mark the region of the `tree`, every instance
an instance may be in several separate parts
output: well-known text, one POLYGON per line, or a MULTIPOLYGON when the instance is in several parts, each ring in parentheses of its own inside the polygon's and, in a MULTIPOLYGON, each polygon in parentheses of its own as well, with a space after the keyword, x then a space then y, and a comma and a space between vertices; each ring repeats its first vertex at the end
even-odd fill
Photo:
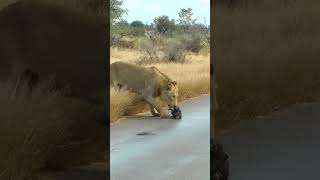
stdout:
POLYGON ((122 20, 118 21, 115 25, 120 26, 129 26, 129 22, 128 24, 127 20, 122 20))
POLYGON ((138 20, 131 22, 131 24, 130 24, 132 27, 136 27, 141 28, 145 26, 144 23, 138 20))
POLYGON ((200 23, 195 23, 193 26, 194 29, 199 29, 200 30, 207 31, 208 29, 209 28, 205 25, 200 23))
POLYGON ((193 13, 191 8, 186 8, 188 9, 181 9, 179 13, 179 21, 178 19, 179 24, 179 26, 180 24, 183 29, 185 33, 190 27, 191 26, 195 23, 197 19, 193 19, 193 17, 192 19, 193 13))
POLYGON ((148 24, 147 22, 145 25, 145 29, 148 30, 154 30, 154 26, 153 23, 148 24))
POLYGON ((162 34, 172 33, 172 32, 175 28, 175 22, 172 18, 172 20, 169 20, 169 17, 165 15, 157 17, 154 20, 154 24, 156 28, 157 31, 162 34))
POLYGON ((110 20, 111 24, 113 24, 117 21, 121 19, 122 15, 128 11, 122 7, 123 3, 123 0, 110 0, 110 20))

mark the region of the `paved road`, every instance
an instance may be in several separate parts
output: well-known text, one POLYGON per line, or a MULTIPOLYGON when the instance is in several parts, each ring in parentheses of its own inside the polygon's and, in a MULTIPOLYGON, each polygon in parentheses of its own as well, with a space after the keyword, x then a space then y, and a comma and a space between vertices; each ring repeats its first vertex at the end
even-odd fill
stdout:
POLYGON ((226 151, 231 157, 231 176, 230 180, 291 180, 314 179, 320 179, 320 104, 306 104, 293 107, 288 110, 266 117, 242 122, 239 127, 234 130, 220 139, 226 151))
POLYGON ((111 128, 111 144, 110 148, 111 164, 110 166, 111 180, 203 180, 210 180, 210 141, 209 137, 210 133, 210 101, 209 95, 190 100, 181 105, 182 115, 182 120, 167 119, 167 120, 143 115, 131 117, 115 125, 111 128), (146 135, 136 135, 141 133, 146 135))

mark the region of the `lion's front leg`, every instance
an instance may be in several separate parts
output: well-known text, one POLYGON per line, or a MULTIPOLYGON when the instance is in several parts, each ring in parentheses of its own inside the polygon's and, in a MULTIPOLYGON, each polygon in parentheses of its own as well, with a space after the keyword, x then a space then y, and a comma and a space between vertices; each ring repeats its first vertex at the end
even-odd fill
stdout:
POLYGON ((157 112, 155 112, 155 108, 150 104, 149 103, 150 110, 152 115, 158 117, 160 117, 160 114, 157 112))
POLYGON ((160 106, 158 102, 156 102, 156 101, 153 97, 147 96, 149 97, 145 97, 145 99, 148 103, 150 106, 151 112, 152 114, 152 109, 156 109, 159 113, 157 114, 159 114, 161 118, 170 118, 170 116, 162 109, 161 104, 160 106))

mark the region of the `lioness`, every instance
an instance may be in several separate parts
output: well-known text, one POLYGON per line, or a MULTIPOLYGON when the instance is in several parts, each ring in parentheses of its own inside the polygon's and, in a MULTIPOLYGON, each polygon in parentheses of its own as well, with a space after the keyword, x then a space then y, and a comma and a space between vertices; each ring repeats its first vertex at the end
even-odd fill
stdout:
POLYGON ((172 80, 167 76, 161 72, 155 67, 142 67, 122 62, 115 62, 110 65, 110 86, 116 87, 117 86, 125 86, 129 89, 138 94, 142 96, 149 105, 151 113, 155 116, 159 116, 162 118, 169 118, 170 116, 166 113, 164 111, 161 106, 155 99, 158 98, 167 104, 171 108, 177 106, 178 90, 177 82, 172 80), (155 110, 158 112, 156 114, 155 110))

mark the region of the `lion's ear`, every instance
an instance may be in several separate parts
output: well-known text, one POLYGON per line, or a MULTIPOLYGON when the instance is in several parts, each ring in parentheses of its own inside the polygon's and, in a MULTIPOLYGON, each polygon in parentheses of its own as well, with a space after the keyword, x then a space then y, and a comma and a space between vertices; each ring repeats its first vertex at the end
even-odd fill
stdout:
POLYGON ((177 84, 177 82, 175 81, 170 82, 172 83, 172 85, 176 86, 177 84))
POLYGON ((167 85, 166 86, 167 90, 171 90, 171 89, 173 85, 171 81, 167 81, 167 85))
POLYGON ((169 83, 168 81, 167 88, 169 90, 173 87, 171 86, 176 86, 177 84, 177 82, 175 81, 170 81, 169 83))

